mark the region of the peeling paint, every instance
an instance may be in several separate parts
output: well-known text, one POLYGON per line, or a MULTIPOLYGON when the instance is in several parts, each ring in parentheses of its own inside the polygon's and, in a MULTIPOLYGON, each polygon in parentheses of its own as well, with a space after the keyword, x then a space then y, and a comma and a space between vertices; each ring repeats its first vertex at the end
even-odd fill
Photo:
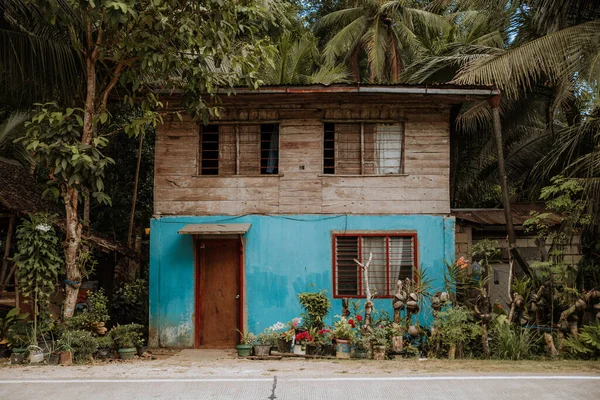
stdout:
MULTIPOLYGON (((151 221, 150 300, 150 321, 151 343, 156 342, 158 336, 162 347, 194 347, 194 257, 193 240, 191 236, 177 234, 178 230, 189 223, 251 223, 252 227, 245 236, 245 312, 247 316, 247 326, 250 331, 258 332, 278 321, 288 321, 302 312, 296 295, 304 291, 317 291, 325 288, 332 295, 332 231, 416 231, 418 236, 420 267, 426 270, 434 289, 443 287, 444 260, 452 260, 454 256, 454 218, 423 215, 352 216, 310 215, 270 216, 251 215, 242 217, 220 216, 198 217, 165 217, 151 221)), ((332 323, 334 315, 341 314, 341 299, 332 299, 332 308, 326 323, 332 323)), ((391 311, 390 299, 377 299, 375 303, 376 308, 391 311)), ((424 314, 420 316, 422 323, 427 323, 432 317, 424 314)))

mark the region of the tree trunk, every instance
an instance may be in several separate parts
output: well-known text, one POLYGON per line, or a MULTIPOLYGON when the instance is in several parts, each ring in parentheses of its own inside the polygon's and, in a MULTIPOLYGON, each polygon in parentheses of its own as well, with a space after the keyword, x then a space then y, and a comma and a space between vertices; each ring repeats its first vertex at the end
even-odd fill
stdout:
POLYGON ((481 340, 483 353, 485 357, 489 357, 490 353, 489 347, 488 344, 488 330, 487 323, 482 323, 482 333, 481 340))
MULTIPOLYGON (((66 236, 64 248, 66 273, 65 298, 63 309, 63 319, 73 317, 82 277, 78 261, 82 236, 82 227, 78 217, 78 190, 74 187, 67 187, 63 194, 65 206, 65 232, 66 236)), ((96 103, 96 64, 99 54, 99 49, 97 49, 93 40, 93 29, 91 17, 86 17, 86 52, 85 56, 86 68, 86 93, 81 141, 82 144, 90 145, 94 134, 95 126, 94 119, 96 103)))
POLYGON ((63 312, 63 319, 67 319, 73 316, 79 291, 81 284, 81 274, 78 261, 79 251, 81 241, 82 225, 79 223, 77 211, 78 199, 78 193, 76 189, 72 188, 67 188, 64 197, 64 201, 66 210, 65 249, 64 247, 66 273, 65 298, 63 312))
POLYGON ((550 356, 554 358, 558 355, 558 352, 554 344, 554 341, 552 335, 548 333, 544 333, 544 337, 547 349, 550 356))
POLYGON ((456 344, 451 344, 449 348, 448 354, 448 358, 451 360, 453 360, 455 359, 457 346, 456 344))
POLYGON ((510 247, 514 246, 516 242, 516 238, 512 218, 510 203, 510 198, 508 190, 504 156, 503 151, 503 144, 499 106, 500 102, 500 95, 496 95, 488 101, 492 109, 493 122, 493 126, 496 144, 498 163, 498 168, 500 184, 502 191, 503 204, 507 233, 508 231, 509 243, 510 247))

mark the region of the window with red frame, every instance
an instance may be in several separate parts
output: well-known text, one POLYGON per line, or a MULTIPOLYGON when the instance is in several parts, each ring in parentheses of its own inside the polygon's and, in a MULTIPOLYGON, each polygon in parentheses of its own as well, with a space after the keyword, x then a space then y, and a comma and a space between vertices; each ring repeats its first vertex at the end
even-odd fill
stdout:
POLYGON ((371 252, 372 258, 369 270, 369 285, 374 296, 379 297, 391 297, 395 291, 397 279, 413 278, 416 265, 416 234, 383 234, 379 235, 359 234, 334 235, 334 297, 365 297, 362 269, 354 262, 354 258, 366 264, 371 252))

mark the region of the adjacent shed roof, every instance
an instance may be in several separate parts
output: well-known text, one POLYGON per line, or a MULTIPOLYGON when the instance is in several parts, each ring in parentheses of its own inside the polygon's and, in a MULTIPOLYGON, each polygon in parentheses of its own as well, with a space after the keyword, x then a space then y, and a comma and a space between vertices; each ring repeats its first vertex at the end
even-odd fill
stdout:
POLYGON ((240 224, 189 224, 183 227, 178 233, 181 234, 214 235, 220 235, 243 234, 247 233, 251 226, 251 223, 242 223, 240 224))
POLYGON ((42 199, 42 190, 37 184, 35 178, 25 168, 15 161, 0 157, 0 204, 6 209, 11 212, 19 214, 26 214, 46 211, 53 213, 59 212, 58 207, 53 203, 42 199))
MULTIPOLYGON (((498 225, 498 226, 506 224, 504 213, 504 209, 452 209, 451 214, 459 221, 481 225, 490 226, 498 225)), ((511 212, 514 225, 518 226, 523 224, 531 215, 532 211, 542 212, 546 211, 543 204, 533 203, 518 203, 511 205, 511 212)), ((560 223, 559 216, 551 216, 549 222, 554 223, 560 223)))
MULTIPOLYGON (((35 177, 29 173, 29 171, 16 161, 0 157, 0 208, 4 208, 11 213, 17 214, 22 216, 39 212, 48 212, 52 214, 63 214, 56 203, 42 199, 42 190, 36 181, 35 177)), ((104 249, 118 252, 130 258, 137 259, 141 258, 139 254, 125 246, 103 235, 92 232, 88 235, 84 235, 85 239, 89 240, 104 249)), ((63 230, 65 229, 65 221, 61 216, 56 225, 63 230)))

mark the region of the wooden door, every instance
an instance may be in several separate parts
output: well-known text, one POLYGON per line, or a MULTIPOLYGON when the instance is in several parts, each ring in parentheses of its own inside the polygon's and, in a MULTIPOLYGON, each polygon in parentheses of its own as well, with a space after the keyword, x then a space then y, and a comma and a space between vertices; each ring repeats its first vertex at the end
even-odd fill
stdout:
POLYGON ((196 347, 205 348, 232 348, 237 344, 239 334, 235 330, 239 327, 240 299, 239 283, 240 271, 240 241, 235 239, 216 239, 214 240, 199 240, 198 244, 199 252, 199 261, 197 265, 196 306, 197 319, 196 330, 196 347))

